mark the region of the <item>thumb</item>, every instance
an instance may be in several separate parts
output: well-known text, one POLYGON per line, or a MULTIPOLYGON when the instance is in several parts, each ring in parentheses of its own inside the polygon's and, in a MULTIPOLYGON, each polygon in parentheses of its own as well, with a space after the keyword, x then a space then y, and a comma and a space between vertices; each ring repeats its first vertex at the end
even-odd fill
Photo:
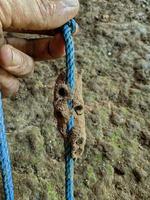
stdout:
POLYGON ((25 30, 23 31, 34 30, 32 31, 47 30, 54 29, 59 27, 65 23, 72 18, 74 18, 77 13, 79 8, 79 4, 78 0, 46 0, 27 0, 6 0, 4 1, 0 0, 0 20, 2 24, 5 31, 20 31, 25 30))

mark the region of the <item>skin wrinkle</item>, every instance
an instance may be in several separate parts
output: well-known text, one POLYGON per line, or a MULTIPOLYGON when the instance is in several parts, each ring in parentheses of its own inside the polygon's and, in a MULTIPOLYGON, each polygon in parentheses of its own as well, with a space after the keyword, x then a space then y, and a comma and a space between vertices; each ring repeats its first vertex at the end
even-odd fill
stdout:
MULTIPOLYGON (((25 64, 23 63, 26 63, 24 59, 24 56, 20 56, 20 60, 21 59, 19 64, 18 65, 14 65, 14 66, 17 70, 17 74, 15 75, 19 75, 23 73, 21 72, 24 71, 25 64)), ((17 53, 16 50, 13 50, 12 55, 12 64, 14 61, 14 53, 17 53)), ((28 60, 27 59, 27 61, 28 61, 28 60)), ((11 68, 12 68, 12 67, 11 66, 11 68)))
POLYGON ((17 77, 22 77, 26 76, 30 74, 34 71, 34 63, 32 58, 9 45, 7 45, 4 47, 6 52, 9 48, 10 53, 9 54, 9 59, 7 65, 6 63, 2 63, 1 66, 5 70, 10 73, 16 76, 17 77), (18 58, 16 63, 16 55, 19 56, 19 61, 18 58))
POLYGON ((49 16, 53 16, 56 12, 56 3, 54 1, 44 0, 37 0, 39 8, 40 12, 41 10, 41 14, 43 17, 45 21, 45 17, 49 16))
POLYGON ((79 4, 78 0, 25 0, 0 0, 0 2, 4 11, 4 15, 7 20, 1 19, 2 21, 3 27, 6 31, 9 30, 15 31, 18 30, 47 30, 54 29, 59 27, 67 21, 72 18, 76 15, 79 9, 79 4))
MULTIPOLYGON (((34 71, 34 67, 33 60, 29 57, 30 58, 26 59, 26 54, 25 56, 22 52, 22 56, 20 56, 20 60, 21 59, 19 64, 18 65, 14 65, 14 70, 11 65, 10 69, 17 72, 15 73, 17 74, 13 74, 20 77, 21 75, 21 77, 26 76, 30 74, 34 71)), ((15 49, 13 49, 12 58, 12 64, 15 58, 14 57, 14 53, 18 54, 15 49)))
POLYGON ((4 0, 3 2, 0 0, 0 23, 1 23, 3 27, 9 27, 11 24, 12 23, 11 18, 12 14, 11 5, 10 1, 6 1, 4 0))
POLYGON ((8 73, 2 69, 0 69, 0 84, 3 91, 4 96, 8 96, 8 94, 15 94, 19 87, 19 81, 17 79, 16 80, 14 76, 10 75, 8 75, 8 73), (9 79, 6 78, 9 76, 9 79))
POLYGON ((46 16, 50 15, 49 9, 50 10, 49 8, 48 10, 49 6, 47 5, 45 4, 47 4, 47 0, 43 1, 41 0, 37 0, 37 2, 38 8, 42 17, 43 21, 44 23, 44 21, 46 17, 46 16))
MULTIPOLYGON (((57 22, 58 24, 63 17, 64 19, 65 14, 67 10, 67 5, 65 0, 65 2, 60 0, 59 1, 55 0, 56 1, 50 0, 35 0, 37 1, 38 9, 42 17, 40 18, 43 19, 43 23, 47 24, 44 26, 48 27, 49 26, 49 22, 48 20, 44 21, 46 20, 44 19, 48 19, 49 16, 53 22, 54 26, 57 22), (58 12, 59 11, 61 12, 58 12)), ((68 14, 70 10, 69 8, 68 12, 68 14)), ((66 19, 65 21, 67 21, 66 19)))

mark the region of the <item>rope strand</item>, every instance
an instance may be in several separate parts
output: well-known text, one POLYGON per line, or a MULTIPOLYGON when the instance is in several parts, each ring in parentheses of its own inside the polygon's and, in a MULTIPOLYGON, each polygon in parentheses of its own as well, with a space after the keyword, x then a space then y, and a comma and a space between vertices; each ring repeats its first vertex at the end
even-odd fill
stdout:
POLYGON ((4 118, 2 102, 1 92, 0 94, 0 166, 2 175, 3 185, 4 190, 5 200, 14 200, 14 192, 12 176, 11 162, 10 161, 9 153, 7 141, 5 129, 4 118))
MULTIPOLYGON (((75 55, 74 44, 72 36, 72 33, 75 32, 76 28, 76 24, 75 20, 71 20, 71 21, 64 25, 63 29, 63 33, 65 42, 66 50, 66 83, 68 84, 71 94, 73 95, 75 87, 75 55)), ((69 141, 65 141, 65 166, 66 184, 66 200, 74 200, 74 180, 73 182, 74 176, 74 161, 71 154, 71 145, 69 141)), ((74 126, 74 116, 71 116, 69 121, 68 124, 66 132, 68 133, 68 139, 70 135, 74 126)), ((72 108, 72 104, 73 102, 71 98, 68 102, 68 106, 71 110, 72 108)))

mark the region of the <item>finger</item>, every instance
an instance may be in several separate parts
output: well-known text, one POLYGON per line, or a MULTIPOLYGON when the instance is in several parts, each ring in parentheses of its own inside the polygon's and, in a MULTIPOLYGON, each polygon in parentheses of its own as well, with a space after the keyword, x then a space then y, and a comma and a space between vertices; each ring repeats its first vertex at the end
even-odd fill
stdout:
POLYGON ((34 71, 34 63, 32 58, 20 51, 16 49, 10 45, 3 45, 0 50, 0 64, 3 69, 8 72, 14 75, 19 77, 23 76, 28 75, 34 71))
POLYGON ((45 39, 33 40, 31 42, 33 46, 33 48, 32 55, 35 60, 41 60, 56 59, 61 57, 65 55, 65 46, 64 39, 60 33, 57 33, 53 38, 49 39, 50 38, 45 39))
POLYGON ((11 96, 15 95, 17 92, 19 88, 19 81, 13 76, 4 70, 0 68, 0 89, 2 92, 4 97, 11 96))
POLYGON ((65 54, 65 46, 63 36, 59 33, 52 38, 48 38, 40 39, 29 40, 16 38, 7 38, 7 42, 14 47, 34 58, 35 60, 39 60, 54 59, 61 57, 65 54))
POLYGON ((1 20, 3 27, 6 31, 9 30, 15 31, 18 30, 24 30, 28 31, 29 30, 33 31, 48 30, 55 29, 61 26, 67 22, 69 20, 75 17, 78 12, 79 8, 79 4, 78 0, 53 0, 55 1, 47 0, 15 0, 11 0, 7 1, 1 1, 0 4, 0 14, 1 20))

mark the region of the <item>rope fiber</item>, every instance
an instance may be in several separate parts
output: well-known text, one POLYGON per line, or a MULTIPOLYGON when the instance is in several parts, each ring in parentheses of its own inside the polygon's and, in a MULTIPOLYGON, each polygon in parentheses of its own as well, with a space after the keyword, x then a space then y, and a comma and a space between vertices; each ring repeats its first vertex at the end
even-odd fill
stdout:
MULTIPOLYGON (((73 96, 75 87, 75 55, 74 44, 72 35, 76 30, 76 23, 74 19, 73 19, 63 26, 63 33, 65 42, 66 50, 66 82, 68 85, 70 90, 71 96, 73 96)), ((74 176, 74 161, 71 154, 71 145, 69 141, 69 138, 72 132, 72 130, 74 127, 74 116, 71 116, 69 121, 68 124, 66 132, 67 132, 68 136, 68 141, 65 141, 65 165, 66 187, 66 200, 74 200, 74 180, 73 182, 74 176)), ((71 109, 73 109, 73 99, 70 99, 68 102, 68 107, 71 109)))
POLYGON ((2 176, 3 186, 4 190, 5 200, 14 200, 14 192, 12 176, 11 164, 10 159, 8 147, 6 135, 5 129, 4 118, 2 102, 2 97, 0 92, 0 168, 2 176))

